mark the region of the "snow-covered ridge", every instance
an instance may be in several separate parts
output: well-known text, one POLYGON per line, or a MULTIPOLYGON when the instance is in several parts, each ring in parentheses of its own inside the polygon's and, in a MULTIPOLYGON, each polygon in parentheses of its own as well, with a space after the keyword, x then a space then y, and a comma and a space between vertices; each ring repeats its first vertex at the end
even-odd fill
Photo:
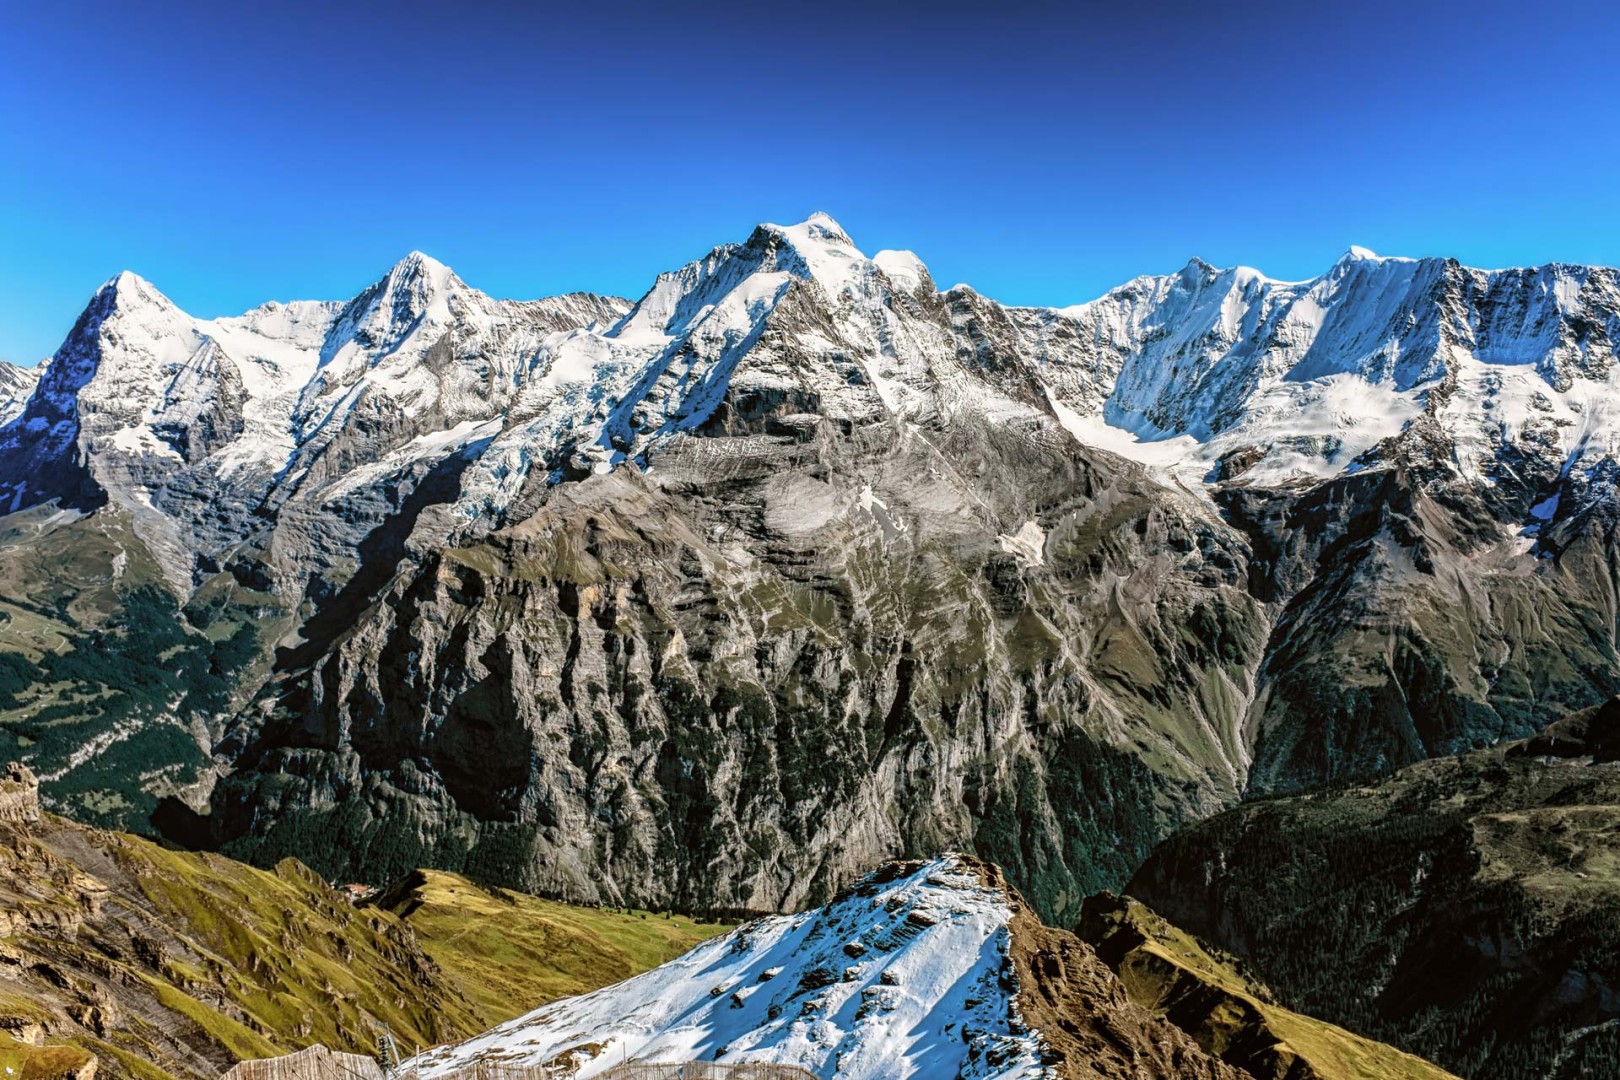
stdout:
POLYGON ((0 360, 0 426, 8 423, 22 412, 40 377, 40 368, 21 366, 0 360))
POLYGON ((179 584, 197 559, 231 548, 297 504, 309 544, 339 556, 429 474, 453 471, 459 491, 438 527, 474 531, 507 522, 549 484, 634 462, 649 464, 659 446, 698 434, 763 434, 774 416, 796 414, 847 425, 891 419, 945 427, 962 419, 1066 433, 1080 444, 1123 455, 1193 492, 1222 481, 1264 485, 1311 481, 1379 464, 1388 443, 1427 416, 1453 445, 1450 464, 1464 479, 1495 483, 1498 461, 1530 457, 1567 476, 1614 457, 1620 437, 1620 282, 1612 269, 1563 266, 1483 272, 1444 259, 1387 259, 1354 247, 1317 279, 1280 283, 1246 267, 1221 271, 1196 259, 1174 275, 1139 278, 1090 302, 1063 309, 1006 308, 962 286, 938 293, 924 264, 908 251, 865 255, 832 219, 821 213, 793 226, 768 225, 658 279, 637 303, 579 293, 531 302, 491 299, 430 257, 414 251, 351 302, 270 304, 236 318, 193 319, 137 275, 122 273, 99 291, 19 412, 0 432, 0 510, 94 489, 130 511, 179 584), (341 505, 341 525, 318 525, 341 505))
POLYGON ((767 1062, 800 1065, 821 1076, 853 1080, 950 1077, 1031 1078, 1045 1076, 1040 1039, 1019 1020, 1008 894, 985 883, 973 866, 951 855, 918 866, 895 867, 870 877, 833 903, 808 913, 759 919, 699 946, 676 960, 612 987, 545 1006, 465 1043, 430 1051, 405 1064, 428 1079, 483 1061, 512 1064, 579 1063, 579 1077, 595 1075, 623 1061, 767 1062))
MULTIPOLYGON (((1195 259, 1177 275, 1139 279, 1092 302, 1064 310, 1099 347, 1114 355, 1112 391, 1096 415, 1078 415, 1068 424, 1081 439, 1111 440, 1113 449, 1188 478, 1231 452, 1263 450, 1248 475, 1251 482, 1327 476, 1356 467, 1361 456, 1402 431, 1417 416, 1453 403, 1446 429, 1472 442, 1487 428, 1495 444, 1538 440, 1536 411, 1524 399, 1538 393, 1554 406, 1579 411, 1591 398, 1615 399, 1614 360, 1620 333, 1620 280, 1612 269, 1558 266, 1529 270, 1478 271, 1441 259, 1392 259, 1354 247, 1323 276, 1304 282, 1277 282, 1247 268, 1220 271, 1195 259)), ((1558 441, 1558 454, 1610 455, 1615 431, 1610 426, 1596 445, 1569 430, 1558 441)), ((1466 473, 1479 466, 1476 456, 1460 463, 1466 473)))

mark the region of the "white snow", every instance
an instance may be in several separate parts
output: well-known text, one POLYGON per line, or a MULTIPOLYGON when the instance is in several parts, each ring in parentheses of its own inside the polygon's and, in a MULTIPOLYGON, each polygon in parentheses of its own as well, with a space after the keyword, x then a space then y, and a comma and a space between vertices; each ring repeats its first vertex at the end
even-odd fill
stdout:
POLYGON ((1099 415, 1085 416, 1061 402, 1050 387, 1044 387, 1047 399, 1063 428, 1068 431, 1083 445, 1102 449, 1142 463, 1162 476, 1168 477, 1178 471, 1177 467, 1200 461, 1199 441, 1187 435, 1146 438, 1123 427, 1112 425, 1099 415))
POLYGON ((341 500, 355 492, 389 478, 403 475, 414 465, 437 463, 455 453, 466 453, 469 447, 493 439, 501 429, 501 420, 494 419, 486 421, 465 421, 450 428, 417 436, 402 446, 379 459, 354 469, 325 490, 323 500, 329 504, 341 500))
MULTIPOLYGON (((1466 271, 1438 260, 1392 259, 1355 247, 1317 279, 1279 282, 1245 266, 1223 271, 1195 259, 1175 274, 1139 278, 1091 302, 1060 309, 1005 309, 963 287, 918 305, 933 279, 913 252, 883 251, 868 259, 825 213, 793 225, 764 225, 748 243, 727 245, 657 280, 632 310, 587 308, 578 297, 528 302, 496 300, 466 285, 445 265, 414 251, 351 303, 270 303, 235 318, 192 319, 133 273, 109 282, 114 309, 100 329, 90 382, 75 392, 42 379, 34 394, 78 394, 55 412, 84 418, 76 437, 92 468, 148 524, 169 514, 178 576, 190 575, 182 539, 206 520, 208 491, 247 506, 296 489, 321 502, 354 497, 447 454, 471 457, 453 513, 465 526, 497 524, 527 483, 556 481, 564 451, 575 469, 610 470, 702 430, 727 398, 852 424, 887 418, 927 427, 969 423, 1062 430, 1080 443, 1138 461, 1162 482, 1208 496, 1220 460, 1243 460, 1236 484, 1311 482, 1360 468, 1374 449, 1428 412, 1453 443, 1456 470, 1489 483, 1506 447, 1556 458, 1567 473, 1620 453, 1620 361, 1599 335, 1578 339, 1568 319, 1611 320, 1620 304, 1612 271, 1558 265, 1535 271, 1466 271), (327 444, 357 430, 376 443, 368 459, 333 475, 317 465, 327 444), (173 432, 195 419, 213 434, 206 458, 187 461, 173 432), (1435 300, 1467 275, 1466 318, 1435 300), (240 415, 241 431, 209 429, 215 418, 240 415), (802 299, 789 318, 774 318, 791 296, 802 299)), ((71 439, 73 428, 36 417, 27 437, 71 439)), ((860 502, 894 540, 904 527, 866 495, 860 502)))
POLYGON ((785 1063, 842 1080, 902 1080, 906 1078, 1032 1078, 1044 1076, 1038 1037, 1008 1023, 1016 1009, 1008 949, 1010 912, 1005 894, 987 887, 954 856, 945 856, 893 881, 858 885, 843 899, 807 914, 762 918, 699 946, 676 960, 612 987, 548 1005, 460 1045, 432 1050, 401 1066, 430 1079, 479 1061, 539 1065, 575 1052, 581 1078, 594 1076, 624 1060, 652 1062, 708 1061, 785 1063))
POLYGON ((23 412, 37 384, 44 365, 26 367, 0 360, 0 427, 9 423, 23 412))
POLYGON ((766 225, 785 237, 808 265, 811 277, 821 283, 834 300, 854 290, 861 269, 867 261, 837 223, 825 213, 817 212, 805 221, 793 226, 766 225))
POLYGON ((916 292, 926 281, 930 280, 927 269, 916 254, 907 250, 884 250, 876 253, 871 261, 886 274, 897 287, 907 292, 916 292))
POLYGON ((909 529, 906 521, 892 513, 888 505, 875 494, 871 485, 867 483, 858 495, 857 505, 877 522, 886 542, 892 542, 905 534, 909 529))

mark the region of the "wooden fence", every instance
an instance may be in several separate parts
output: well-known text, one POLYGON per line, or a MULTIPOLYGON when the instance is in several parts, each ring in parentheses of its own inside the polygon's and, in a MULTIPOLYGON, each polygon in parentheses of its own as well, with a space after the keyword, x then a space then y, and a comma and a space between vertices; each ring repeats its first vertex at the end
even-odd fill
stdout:
POLYGON ((375 1059, 362 1055, 334 1052, 322 1045, 316 1045, 293 1054, 273 1058, 242 1061, 223 1074, 222 1080, 384 1080, 384 1071, 375 1059))

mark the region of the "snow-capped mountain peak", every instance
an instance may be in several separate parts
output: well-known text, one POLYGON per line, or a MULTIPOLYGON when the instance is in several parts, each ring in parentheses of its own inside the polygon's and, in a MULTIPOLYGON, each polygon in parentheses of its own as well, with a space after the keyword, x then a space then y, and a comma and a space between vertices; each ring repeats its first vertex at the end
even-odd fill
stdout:
POLYGON ((151 282, 132 271, 124 270, 108 280, 96 291, 87 307, 87 312, 99 312, 103 318, 118 317, 138 321, 154 328, 158 322, 172 321, 175 315, 182 314, 177 306, 151 282))
POLYGON ((1190 285, 1201 282, 1206 282, 1220 273, 1219 269, 1198 256, 1193 256, 1183 267, 1179 275, 1182 280, 1190 285))
POLYGON ((909 293, 916 293, 920 291, 933 292, 935 287, 931 274, 918 256, 910 250, 881 250, 872 257, 873 263, 888 276, 895 285, 909 293))
POLYGON ((391 269, 388 276, 392 278, 406 277, 425 274, 441 281, 452 273, 448 266, 422 251, 413 249, 400 259, 391 269))
POLYGON ((465 283, 445 264, 419 251, 411 251, 393 266, 379 284, 382 296, 395 303, 404 303, 412 307, 425 310, 454 291, 465 289, 465 283))
MULTIPOLYGON (((869 259, 834 219, 818 213, 794 225, 767 224, 656 280, 635 305, 585 294, 535 301, 496 300, 465 284, 446 264, 413 251, 350 302, 271 304, 234 318, 192 319, 136 274, 121 274, 97 293, 24 412, 0 443, 33 458, 72 456, 143 515, 183 513, 192 496, 164 510, 164 492, 242 484, 241 499, 276 504, 298 488, 336 498, 401 475, 419 475, 448 453, 466 457, 455 515, 465 528, 492 527, 523 492, 579 473, 649 463, 654 449, 707 430, 773 430, 778 414, 852 423, 887 417, 947 427, 962 417, 1060 429, 1077 443, 1135 459, 1169 482, 1197 492, 1214 483, 1268 484, 1318 479, 1369 466, 1418 418, 1429 414, 1457 441, 1456 468, 1476 473, 1501 452, 1595 462, 1610 454, 1620 436, 1607 422, 1620 329, 1620 290, 1613 270, 1553 266, 1534 271, 1470 271, 1446 260, 1382 258, 1356 247, 1316 279, 1284 283, 1249 268, 1219 269, 1197 258, 1172 275, 1141 277, 1092 301, 1060 309, 1006 308, 962 286, 941 295, 915 253, 886 250, 869 259), (1547 423, 1526 402, 1547 402, 1547 423)), ((203 544, 243 540, 246 515, 203 544)), ((204 513, 204 532, 220 529, 221 514, 204 513)))
POLYGON ((773 234, 802 259, 802 268, 794 268, 800 276, 816 281, 836 300, 855 288, 862 272, 870 263, 841 226, 825 213, 817 212, 804 221, 790 226, 762 224, 757 231, 773 234))
POLYGON ((817 242, 829 243, 851 248, 855 246, 853 241, 841 225, 824 211, 814 211, 803 221, 791 226, 767 225, 767 227, 779 229, 791 238, 798 239, 812 239, 817 242))
POLYGON ((447 266, 415 250, 395 264, 385 276, 345 306, 333 326, 322 349, 322 364, 331 363, 352 347, 373 352, 390 353, 397 350, 403 339, 426 325, 444 325, 452 320, 451 297, 466 287, 447 266))
POLYGON ((144 303, 153 303, 168 306, 174 306, 150 281, 133 271, 127 269, 119 272, 105 282, 97 291, 96 295, 107 294, 115 298, 121 298, 127 304, 134 306, 144 303))

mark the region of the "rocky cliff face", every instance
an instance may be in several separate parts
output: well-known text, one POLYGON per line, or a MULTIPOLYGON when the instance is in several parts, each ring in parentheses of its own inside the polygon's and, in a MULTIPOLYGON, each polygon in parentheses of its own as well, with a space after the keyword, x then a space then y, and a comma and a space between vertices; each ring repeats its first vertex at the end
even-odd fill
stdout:
MULTIPOLYGON (((185 731, 190 764, 164 775, 218 839, 262 859, 296 851, 340 869, 457 865, 570 896, 698 906, 773 907, 820 900, 874 858, 957 845, 1000 860, 1043 912, 1064 916, 1093 887, 1116 884, 1167 830, 1256 792, 1286 791, 1509 737, 1617 691, 1613 380, 1620 302, 1614 271, 1580 267, 1494 272, 1354 251, 1310 283, 1193 264, 1069 309, 1008 309, 961 286, 941 292, 911 253, 867 255, 821 214, 795 226, 765 226, 658 280, 636 304, 582 294, 523 303, 489 299, 425 256, 410 256, 352 302, 270 305, 235 319, 193 320, 130 274, 100 291, 18 420, 0 430, 0 478, 26 526, 0 538, 0 568, 37 576, 45 544, 73 552, 116 535, 124 574, 151 573, 178 597, 186 679, 117 714, 114 739, 52 761, 46 794, 72 784, 85 805, 111 805, 92 770, 155 731, 185 731)), ((24 686, 82 687, 39 708, 106 699, 90 675, 62 676, 54 642, 117 623, 116 604, 92 618, 39 606, 11 624, 49 672, 24 686)), ((12 727, 36 743, 64 728, 12 727)))
POLYGON ((998 508, 982 505, 964 476, 995 443, 937 441, 896 424, 847 436, 813 426, 802 435, 737 439, 719 478, 705 453, 666 455, 649 475, 626 470, 562 487, 529 521, 472 546, 445 550, 393 587, 308 670, 291 673, 227 738, 224 751, 244 766, 218 793, 215 808, 237 850, 262 858, 328 838, 313 855, 332 869, 446 860, 535 889, 608 901, 774 908, 817 902, 886 852, 957 844, 999 849, 1049 909, 1069 910, 1088 888, 1118 879, 1161 831, 1237 797, 1245 748, 1234 714, 1264 643, 1260 607, 1243 591, 1245 548, 1192 508, 1163 502, 1134 470, 1093 466, 1062 443, 1004 454, 998 508))

